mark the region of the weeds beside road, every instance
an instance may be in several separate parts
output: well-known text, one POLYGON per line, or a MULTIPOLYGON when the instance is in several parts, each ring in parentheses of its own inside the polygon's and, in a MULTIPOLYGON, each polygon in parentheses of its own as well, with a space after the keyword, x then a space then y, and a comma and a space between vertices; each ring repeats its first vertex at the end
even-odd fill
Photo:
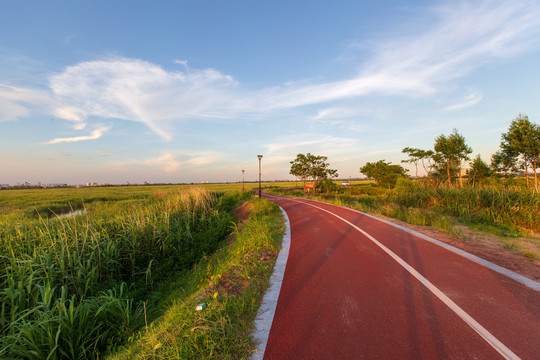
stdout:
POLYGON ((283 222, 278 206, 268 201, 255 198, 243 205, 237 212, 239 224, 226 246, 214 254, 205 258, 184 276, 166 284, 168 289, 176 289, 167 293, 167 309, 163 316, 146 330, 141 330, 124 350, 110 358, 114 359, 246 359, 250 357, 254 345, 250 336, 254 320, 270 277, 283 237, 283 222), (200 303, 208 304, 202 311, 196 312, 195 307, 200 303))
POLYGON ((394 190, 368 184, 337 188, 336 190, 314 196, 297 189, 271 188, 265 191, 276 194, 307 197, 359 210, 367 213, 389 217, 414 225, 431 227, 463 239, 463 226, 472 231, 490 234, 497 238, 500 246, 518 253, 532 260, 540 260, 540 195, 532 192, 517 188, 488 187, 478 188, 469 187, 459 188, 444 186, 437 186, 401 178, 394 190))
POLYGON ((219 354, 220 358, 235 358, 249 354, 251 347, 249 331, 254 316, 281 240, 281 219, 276 206, 265 201, 253 200, 250 205, 252 218, 243 228, 236 226, 231 215, 236 206, 251 197, 251 193, 212 193, 200 187, 166 187, 144 187, 24 190, 2 191, 0 201, 0 357, 34 359, 86 359, 102 357, 107 352, 118 352, 117 358, 128 357, 181 358, 200 358, 199 354, 219 354), (196 302, 205 302, 209 305, 203 312, 195 312, 196 302), (238 235, 234 241, 229 235, 234 231, 238 235), (71 216, 71 210, 85 210, 71 216))

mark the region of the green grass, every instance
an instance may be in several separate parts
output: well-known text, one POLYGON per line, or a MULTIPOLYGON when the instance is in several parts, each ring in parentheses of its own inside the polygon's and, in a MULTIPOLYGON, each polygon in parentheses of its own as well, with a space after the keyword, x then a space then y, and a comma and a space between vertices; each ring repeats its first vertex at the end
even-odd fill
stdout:
POLYGON ((252 213, 246 224, 237 229, 234 240, 218 252, 206 258, 191 270, 182 276, 167 283, 162 290, 171 289, 166 295, 164 315, 132 338, 126 348, 113 355, 108 359, 247 359, 255 348, 250 335, 255 317, 274 265, 283 235, 283 223, 277 206, 265 200, 253 199, 248 203, 252 213), (206 303, 207 307, 198 313, 195 309, 198 303, 206 303))
POLYGON ((0 358, 52 359, 86 359, 115 348, 147 321, 156 318, 156 307, 151 305, 155 287, 172 274, 187 272, 195 264, 221 247, 233 228, 230 212, 240 200, 251 193, 212 193, 200 187, 142 186, 138 187, 28 190, 0 191, 0 344, 0 358), (85 208, 86 214, 60 219, 55 213, 85 208))

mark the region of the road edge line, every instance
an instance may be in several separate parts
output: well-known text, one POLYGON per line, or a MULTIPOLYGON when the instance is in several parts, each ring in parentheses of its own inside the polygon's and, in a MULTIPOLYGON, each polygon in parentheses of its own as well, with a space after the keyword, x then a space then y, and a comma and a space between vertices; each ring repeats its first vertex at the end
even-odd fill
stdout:
POLYGON ((432 243, 483 266, 491 270, 509 278, 536 291, 540 292, 540 283, 527 277, 477 256, 455 247, 442 241, 433 238, 417 231, 382 218, 351 208, 334 204, 322 202, 317 200, 294 197, 288 197, 284 197, 300 200, 305 200, 346 209, 366 216, 405 231, 419 238, 432 243))
POLYGON ((436 297, 441 301, 468 325, 495 350, 506 359, 511 360, 519 360, 520 358, 485 328, 460 307, 426 278, 404 260, 364 230, 358 226, 331 211, 315 205, 304 202, 305 204, 326 212, 337 218, 354 228, 366 237, 393 259, 414 277, 432 293, 436 297))
POLYGON ((281 249, 279 253, 270 279, 269 286, 266 291, 256 317, 254 327, 252 334, 253 339, 258 343, 255 351, 251 356, 251 360, 263 360, 265 351, 274 317, 281 288, 289 253, 291 239, 290 222, 287 214, 284 209, 280 208, 285 220, 285 230, 281 249))
POLYGON ((361 214, 371 218, 382 222, 407 232, 415 236, 439 246, 444 248, 481 265, 493 271, 503 275, 528 287, 540 292, 540 283, 526 277, 496 264, 448 244, 442 241, 438 240, 409 228, 375 216, 370 214, 365 213, 358 210, 346 207, 342 207, 361 214))

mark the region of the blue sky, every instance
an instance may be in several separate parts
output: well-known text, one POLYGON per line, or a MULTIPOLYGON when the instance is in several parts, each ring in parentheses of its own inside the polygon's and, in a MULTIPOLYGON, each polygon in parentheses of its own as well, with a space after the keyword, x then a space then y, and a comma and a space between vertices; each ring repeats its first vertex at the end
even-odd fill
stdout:
POLYGON ((398 164, 404 157, 401 151, 404 147, 432 148, 435 137, 457 128, 477 154, 487 162, 499 146, 501 136, 517 113, 526 113, 533 122, 540 122, 540 4, 536 1, 280 1, 52 1, 42 2, 1 1, 0 27, 0 183, 67 183, 106 182, 110 183, 240 181, 244 168, 246 180, 257 180, 258 154, 263 154, 263 179, 291 179, 289 162, 299 153, 325 155, 342 178, 361 176, 358 169, 368 161, 384 159, 398 164))

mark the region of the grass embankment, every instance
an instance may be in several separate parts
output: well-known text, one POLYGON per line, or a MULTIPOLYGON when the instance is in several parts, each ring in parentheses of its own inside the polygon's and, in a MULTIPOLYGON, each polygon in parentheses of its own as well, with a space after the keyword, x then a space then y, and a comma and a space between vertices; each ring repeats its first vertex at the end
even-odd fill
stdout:
POLYGON ((166 311, 160 319, 134 337, 127 347, 109 359, 248 359, 254 347, 250 335, 255 317, 274 265, 283 237, 283 225, 278 206, 265 200, 253 199, 242 207, 250 213, 247 222, 237 228, 229 244, 211 256, 205 258, 190 271, 182 276, 164 284, 167 298, 164 302, 166 311), (195 311, 196 306, 201 303, 208 305, 201 311, 195 311))
POLYGON ((338 188, 335 192, 313 196, 298 190, 273 188, 266 191, 274 193, 313 198, 318 200, 352 208, 368 213, 397 219, 413 225, 430 226, 459 237, 462 235, 458 228, 465 226, 473 230, 493 234, 499 238, 500 245, 532 259, 540 259, 540 239, 537 235, 540 231, 540 195, 517 187, 504 188, 500 186, 482 187, 467 187, 461 188, 442 186, 435 186, 416 181, 401 179, 395 189, 382 188, 372 184, 338 188))
POLYGON ((0 201, 0 358, 53 359, 81 359, 94 358, 121 345, 135 331, 159 316, 164 292, 162 284, 180 274, 187 274, 194 265, 221 247, 231 232, 232 218, 230 212, 248 193, 223 195, 192 187, 187 190, 170 187, 139 187, 2 191, 0 201), (84 215, 62 218, 55 215, 74 209, 85 209, 84 215))

